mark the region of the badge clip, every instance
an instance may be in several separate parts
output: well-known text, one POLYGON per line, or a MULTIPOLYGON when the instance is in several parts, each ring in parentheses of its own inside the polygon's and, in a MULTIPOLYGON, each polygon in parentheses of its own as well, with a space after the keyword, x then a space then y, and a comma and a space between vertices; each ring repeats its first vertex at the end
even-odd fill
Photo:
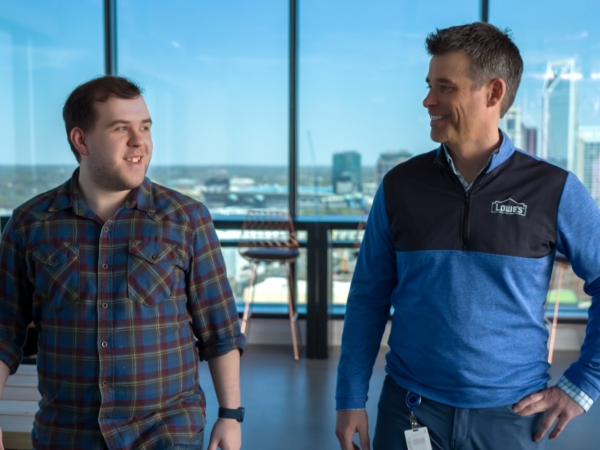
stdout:
POLYGON ((406 404, 410 411, 410 417, 409 415, 412 431, 416 431, 419 427, 414 411, 421 403, 421 396, 413 392, 408 391, 406 397, 406 404))

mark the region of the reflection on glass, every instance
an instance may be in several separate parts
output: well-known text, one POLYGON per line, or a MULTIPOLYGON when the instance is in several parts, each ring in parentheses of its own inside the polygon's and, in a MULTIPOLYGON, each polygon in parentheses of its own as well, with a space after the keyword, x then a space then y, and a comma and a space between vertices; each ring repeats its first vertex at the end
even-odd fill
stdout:
MULTIPOLYGON (((600 204, 600 53, 598 49, 600 35, 595 18, 600 12, 600 2, 568 2, 564 0, 551 2, 507 0, 491 7, 490 22, 497 26, 511 29, 513 38, 520 50, 524 61, 524 75, 514 104, 501 121, 501 128, 507 132, 517 147, 573 172, 589 190, 593 198, 600 204), (518 8, 519 14, 514 13, 518 8)), ((584 317, 591 300, 583 290, 583 283, 570 268, 565 269, 562 289, 560 293, 560 314, 584 317)), ((547 312, 552 315, 557 295, 556 268, 547 299, 547 312)))
POLYGON ((600 54, 598 50, 600 35, 594 19, 600 11, 600 4, 593 2, 574 3, 563 1, 553 1, 551 9, 545 2, 537 1, 525 3, 509 0, 491 9, 491 22, 500 27, 509 27, 524 59, 524 75, 514 105, 501 122, 517 146, 527 151, 575 173, 588 189, 596 201, 600 203, 600 193, 598 189, 600 157, 600 54), (520 8, 521 14, 515 16, 513 8, 520 8), (526 20, 534 14, 539 20, 526 20))
POLYGON ((119 73, 141 83, 153 120, 154 155, 148 175, 155 181, 180 191, 205 203, 213 215, 243 215, 248 209, 263 208, 288 209, 288 58, 289 14, 287 2, 272 0, 209 2, 190 0, 171 2, 167 8, 163 3, 138 0, 122 0, 117 3, 119 73))
POLYGON ((48 2, 40 0, 18 1, 0 0, 0 216, 9 216, 15 207, 37 194, 52 188, 65 181, 76 167, 76 161, 69 148, 62 118, 62 108, 68 94, 78 85, 103 72, 102 0, 67 0, 59 2, 48 2))
POLYGON ((325 2, 309 0, 299 2, 299 163, 298 213, 302 215, 361 215, 369 211, 376 190, 384 174, 397 164, 415 155, 436 148, 429 138, 429 118, 421 103, 426 94, 425 83, 429 60, 424 48, 425 37, 435 29, 478 20, 480 2, 476 0, 417 2, 390 0, 371 2, 333 0, 325 2))

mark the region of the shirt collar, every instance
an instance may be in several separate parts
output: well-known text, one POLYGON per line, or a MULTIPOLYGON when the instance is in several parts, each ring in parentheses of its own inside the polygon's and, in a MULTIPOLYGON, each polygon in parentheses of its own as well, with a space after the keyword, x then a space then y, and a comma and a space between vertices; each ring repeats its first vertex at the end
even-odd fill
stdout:
MULTIPOLYGON (((77 215, 84 215, 84 210, 88 207, 83 197, 78 184, 79 172, 79 166, 74 172, 70 179, 58 187, 53 202, 49 208, 49 212, 57 212, 72 207, 77 215)), ((135 208, 139 210, 147 212, 155 212, 155 208, 152 183, 146 176, 143 183, 139 186, 131 191, 123 206, 130 209, 135 208)))
MULTIPOLYGON (((483 169, 477 174, 476 179, 484 170, 486 174, 489 173, 511 157, 514 152, 515 148, 511 140, 503 131, 499 129, 502 136, 502 141, 500 147, 493 152, 483 169)), ((473 183, 468 183, 455 166, 449 152, 443 143, 438 149, 438 153, 443 152, 449 166, 453 172, 458 178, 467 193, 472 186, 473 183)))
MULTIPOLYGON (((452 158, 445 145, 442 144, 443 151, 450 167, 453 172, 458 178, 465 191, 468 192, 471 188, 474 182, 474 179, 471 183, 467 182, 467 181, 455 166, 452 158)), ((493 156, 499 150, 495 150, 493 154, 489 158, 486 164, 478 173, 475 178, 475 179, 489 166, 493 156)))
POLYGON ((124 206, 129 209, 136 208, 139 210, 147 212, 156 212, 153 193, 152 182, 145 176, 143 183, 139 186, 131 191, 125 202, 124 206))
POLYGON ((512 156, 516 149, 514 145, 510 139, 507 134, 500 130, 502 137, 502 142, 499 149, 493 155, 492 153, 491 161, 486 172, 489 173, 497 167, 506 161, 512 156))

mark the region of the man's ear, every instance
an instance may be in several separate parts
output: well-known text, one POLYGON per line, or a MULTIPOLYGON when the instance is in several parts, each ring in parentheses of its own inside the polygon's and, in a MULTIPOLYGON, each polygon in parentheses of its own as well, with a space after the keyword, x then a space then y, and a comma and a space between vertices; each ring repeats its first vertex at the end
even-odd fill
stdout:
POLYGON ((89 153, 85 139, 85 133, 82 129, 78 127, 74 127, 69 133, 69 137, 71 142, 80 155, 87 156, 89 153))
POLYGON ((506 84, 504 80, 500 78, 495 78, 488 83, 487 107, 491 107, 500 106, 506 94, 506 84))

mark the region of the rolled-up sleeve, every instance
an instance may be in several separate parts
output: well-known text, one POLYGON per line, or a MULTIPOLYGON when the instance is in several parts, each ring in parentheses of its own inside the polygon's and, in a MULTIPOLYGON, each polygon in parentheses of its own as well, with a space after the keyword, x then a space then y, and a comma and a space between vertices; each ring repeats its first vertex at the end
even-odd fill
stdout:
POLYGON ((32 287, 27 278, 27 267, 24 248, 18 244, 16 225, 11 218, 0 237, 0 358, 10 369, 11 374, 15 373, 22 359, 23 354, 22 347, 25 343, 27 326, 31 321, 32 287))
POLYGON ((204 205, 200 205, 195 222, 190 264, 187 275, 186 286, 189 308, 192 318, 192 324, 197 341, 200 360, 206 360, 224 355, 237 348, 242 353, 245 345, 245 336, 241 333, 235 301, 228 279, 219 241, 215 231, 211 216, 204 205))

